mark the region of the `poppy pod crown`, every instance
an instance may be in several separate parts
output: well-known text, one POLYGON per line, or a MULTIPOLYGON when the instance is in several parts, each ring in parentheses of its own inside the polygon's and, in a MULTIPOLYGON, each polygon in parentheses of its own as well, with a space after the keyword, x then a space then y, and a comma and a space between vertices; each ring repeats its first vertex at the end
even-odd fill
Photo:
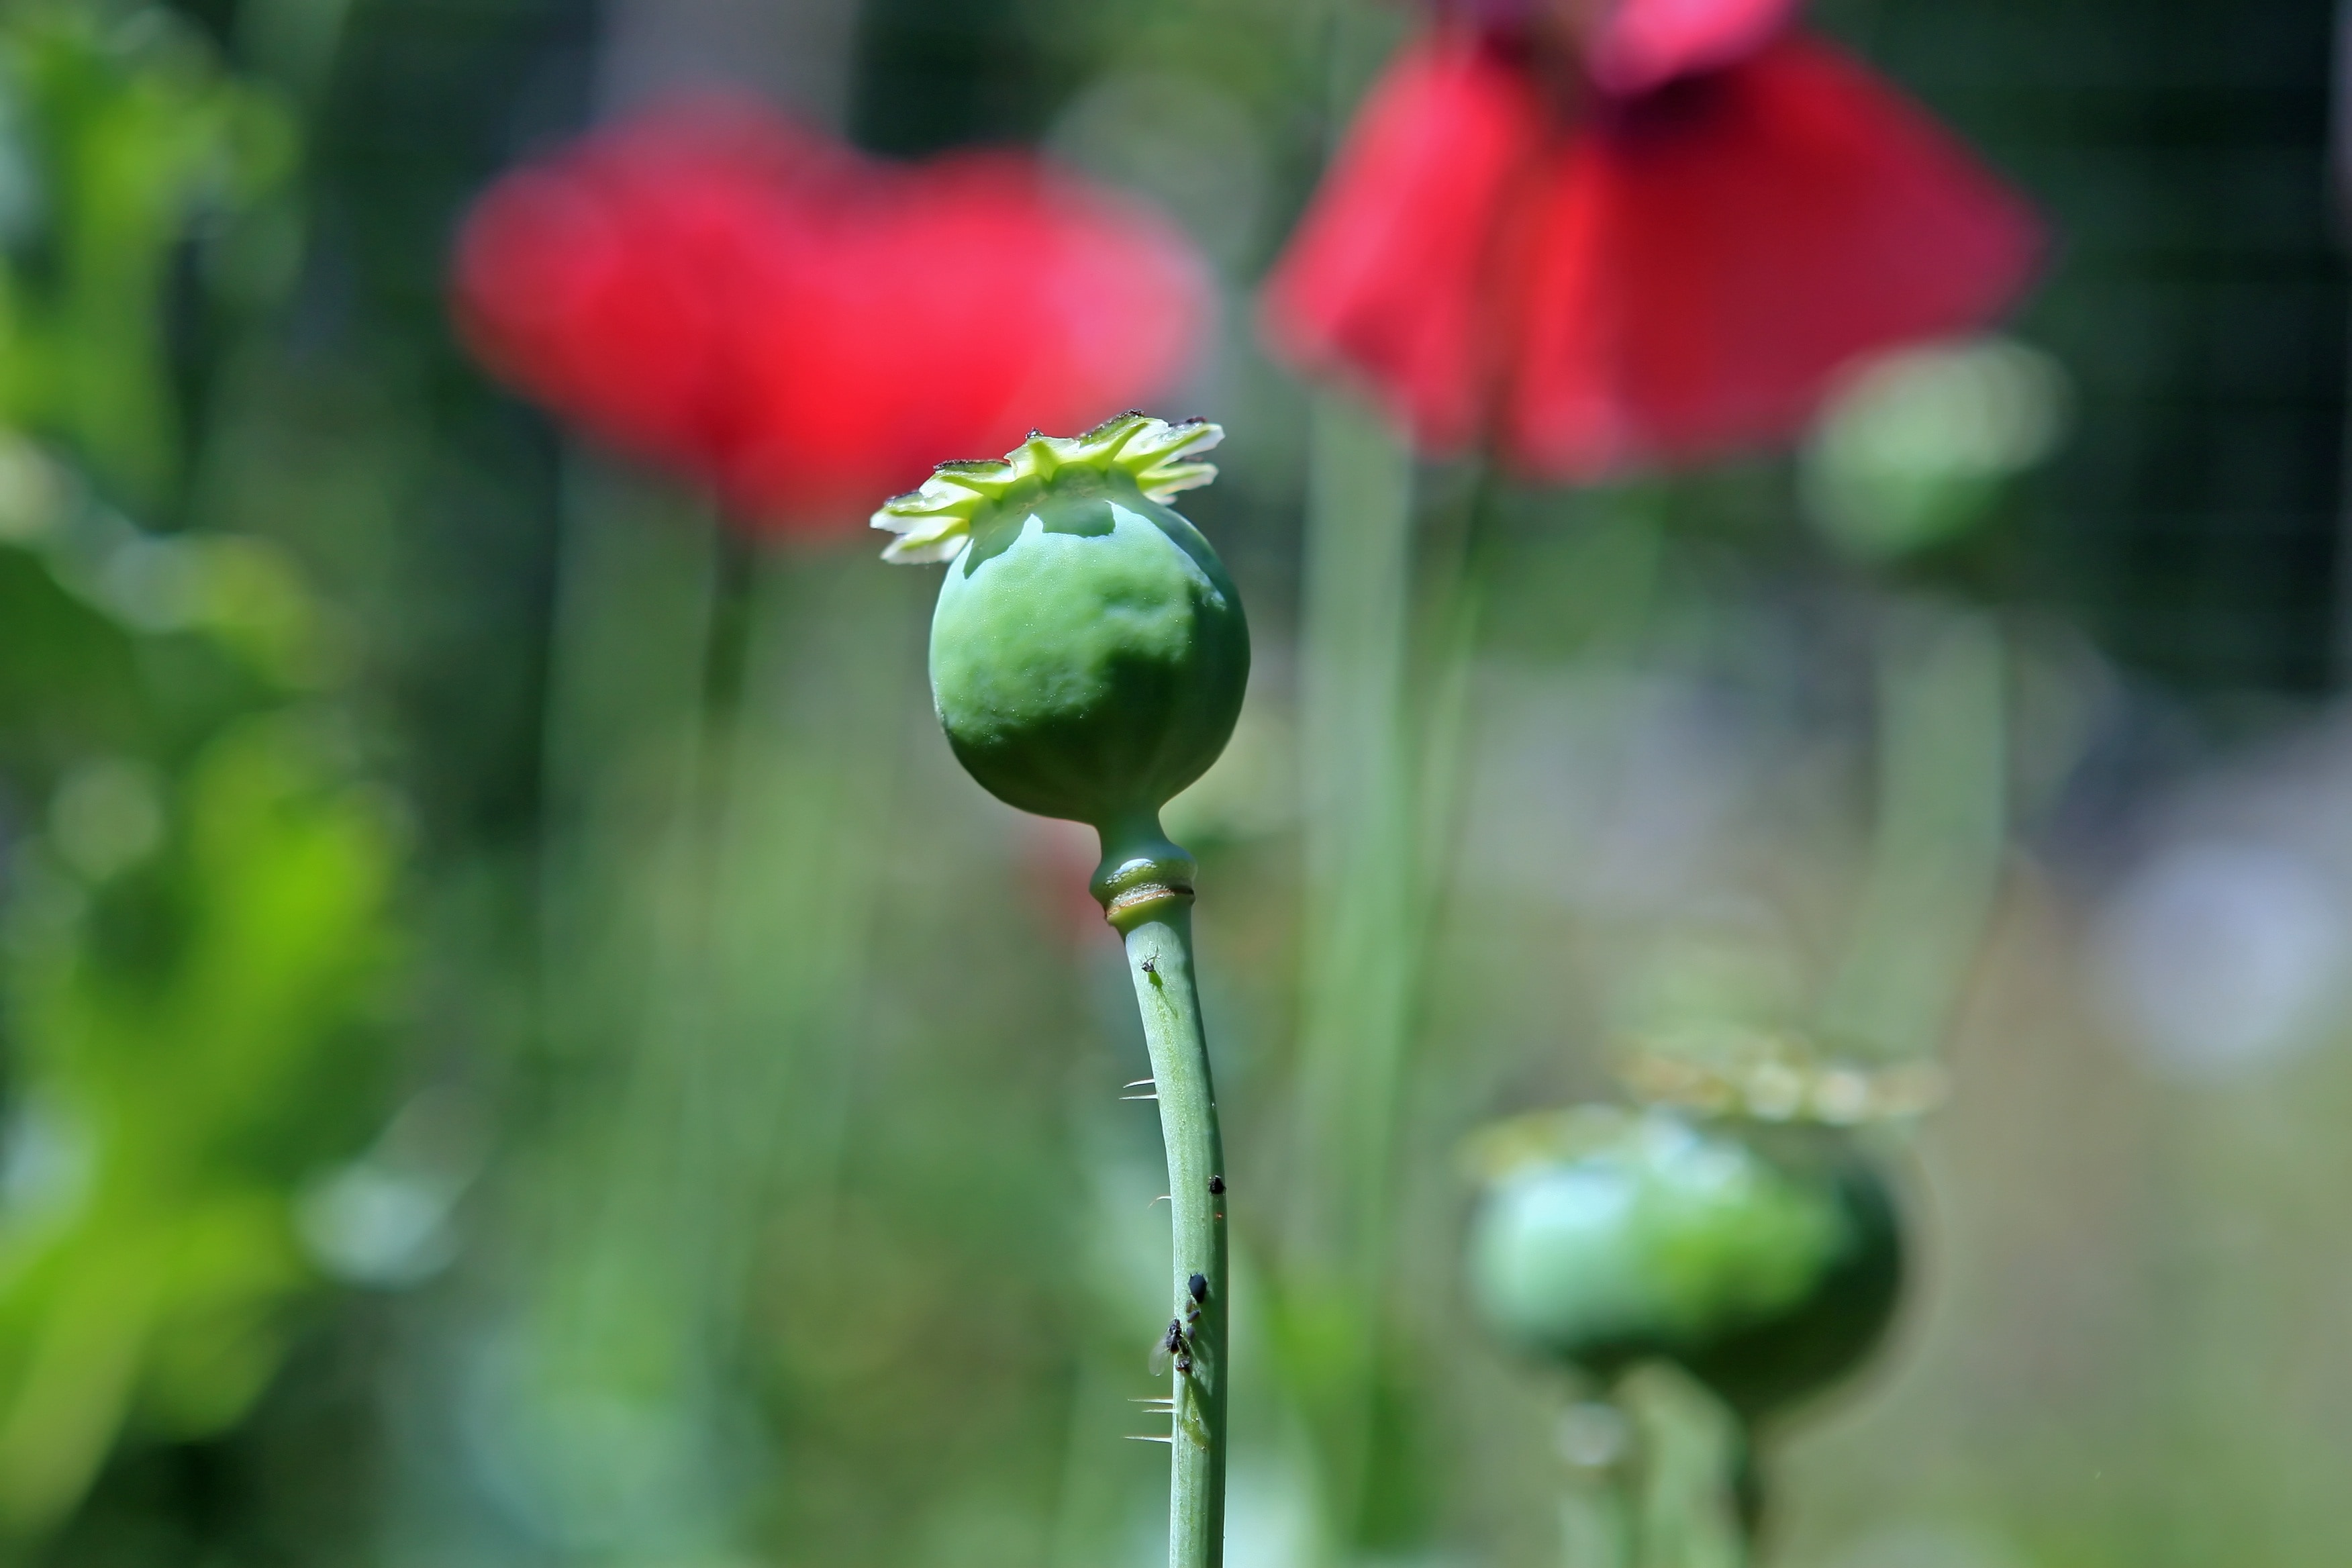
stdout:
POLYGON ((920 489, 886 503, 872 522, 898 536, 884 552, 889 561, 950 563, 932 623, 929 665, 936 710, 956 755, 976 780, 1006 803, 1038 815, 1084 821, 1102 830, 1106 842, 1169 850, 1158 828, 1158 809, 1216 761, 1237 721, 1251 656, 1240 599, 1214 550, 1167 500, 1213 479, 1214 468, 1198 457, 1223 438, 1220 427, 1199 419, 1175 424, 1129 413, 1073 438, 1034 436, 1000 460, 943 464, 920 489))
POLYGON ((1087 476, 1123 476, 1149 500, 1160 501, 1213 481, 1217 469, 1198 458, 1222 442, 1223 428, 1199 417, 1171 424, 1131 410, 1075 437, 1049 437, 1037 431, 1004 458, 943 463, 919 489, 890 500, 873 515, 872 526, 899 535, 882 552, 885 560, 904 564, 951 560, 968 545, 975 527, 1066 475, 1074 482, 1087 476))
POLYGON ((1635 1040, 1618 1065, 1618 1078, 1639 1101, 1707 1117, 1734 1117, 1771 1123, 1811 1123, 1838 1128, 1908 1121, 1934 1109, 1946 1094, 1946 1074, 1933 1061, 1842 1055, 1822 1050, 1808 1038, 1790 1034, 1732 1027, 1635 1040))

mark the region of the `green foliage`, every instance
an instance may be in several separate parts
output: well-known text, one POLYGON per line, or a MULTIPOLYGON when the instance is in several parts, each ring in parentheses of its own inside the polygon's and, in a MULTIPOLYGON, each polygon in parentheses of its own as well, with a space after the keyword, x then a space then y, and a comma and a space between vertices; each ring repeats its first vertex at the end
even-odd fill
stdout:
POLYGON ((269 95, 236 80, 192 30, 162 11, 30 3, 0 8, 0 805, 22 808, 0 822, 0 1536, 26 1542, 59 1526, 125 1443, 189 1443, 241 1422, 276 1374, 320 1280, 294 1220, 305 1184, 362 1142, 379 1113, 394 889, 403 852, 397 814, 359 766, 348 711, 331 697, 349 668, 305 576, 275 545, 213 529, 166 534, 131 520, 184 510, 194 353, 224 316, 281 282, 292 125, 269 95))
POLYGON ((124 1432, 178 1440, 220 1432, 247 1410, 283 1358, 292 1307, 319 1283, 296 1240, 291 1210, 305 1179, 358 1142, 377 1091, 376 1044, 399 838, 384 800, 359 783, 334 713, 301 700, 319 677, 317 609, 289 563, 260 542, 217 536, 155 538, 96 506, 50 473, 52 501, 0 556, 8 665, 5 782, 48 797, 44 830, 18 842, 2 922, 9 1123, 0 1189, 0 1531, 45 1531, 72 1508, 124 1432))
POLYGON ((168 500, 181 474, 185 439, 165 308, 184 247, 199 279, 252 286, 254 270, 283 269, 267 252, 274 242, 248 222, 271 202, 293 168, 293 123, 271 95, 227 76, 201 40, 164 11, 35 2, 0 12, 0 419, 62 438, 111 492, 148 507, 168 500))
POLYGON ((299 718, 271 714, 226 730, 171 783, 126 769, 68 780, 48 840, 36 849, 7 930, 15 1127, 0 1232, 0 1519, 17 1532, 51 1525, 79 1497, 122 1426, 176 1439, 218 1432, 249 1407, 283 1355, 289 1305, 316 1280, 297 1243, 290 1206, 301 1178, 352 1145, 373 1086, 368 1042, 391 942, 385 917, 397 842, 380 801, 352 784, 299 718))

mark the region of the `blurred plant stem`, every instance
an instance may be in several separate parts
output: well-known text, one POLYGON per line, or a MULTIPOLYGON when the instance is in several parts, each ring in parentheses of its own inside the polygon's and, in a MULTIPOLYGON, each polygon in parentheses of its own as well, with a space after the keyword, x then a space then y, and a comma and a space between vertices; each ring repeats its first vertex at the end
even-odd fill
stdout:
POLYGON ((1823 1000, 1823 1034, 1835 1047, 1895 1058, 1922 1058, 1934 1053, 1949 1025, 1999 889, 2007 819, 2006 660, 1998 627, 1985 613, 1934 601, 1896 599, 1881 607, 1877 653, 1879 802, 1870 868, 1844 959, 1823 1000))
POLYGON ((1380 1226, 1374 1186, 1405 1037, 1412 966, 1395 962, 1411 942, 1417 864, 1405 704, 1412 539, 1412 465, 1365 413, 1328 397, 1317 406, 1301 637, 1302 731, 1309 920, 1299 1049, 1299 1140, 1305 1177, 1294 1184, 1295 1247, 1306 1253, 1356 1253, 1380 1226))
POLYGON ((1748 1559, 1748 1521, 1742 1517, 1741 1494, 1747 1466, 1747 1437, 1732 1413, 1700 1384, 1661 1364, 1640 1369, 1622 1382, 1616 1395, 1633 1419, 1640 1460, 1639 1545, 1633 1568, 1742 1568, 1748 1559))
POLYGON ((1363 410, 1326 395, 1315 407, 1300 644, 1307 904, 1295 1110, 1298 1165, 1289 1183, 1290 1214, 1281 1267, 1283 1352, 1317 1445, 1328 1553, 1351 1543, 1363 1501, 1372 1418, 1386 1163, 1414 992, 1417 868, 1405 709, 1413 477, 1408 458, 1363 410))
POLYGON ((1748 1479, 1746 1437, 1730 1411, 1699 1384, 1661 1363, 1637 1368, 1616 1384, 1606 1399, 1571 1405, 1561 1422, 1560 1444, 1567 1470, 1560 1508, 1561 1568, 1745 1568, 1753 1521, 1747 1517, 1742 1494, 1748 1479))
POLYGON ((537 1524, 561 1546, 620 1538, 646 1556, 723 1543, 747 1475, 747 1315, 767 1233, 793 1223, 794 1270, 819 1279, 855 1081, 852 1046, 871 970, 875 884, 896 757, 893 703, 880 694, 908 679, 874 622, 911 609, 906 591, 866 559, 770 554, 593 469, 575 473, 568 510, 547 712, 541 1023, 551 1078, 546 1132, 514 1190, 548 1212, 520 1216, 511 1382, 489 1393, 537 1524), (571 1410, 626 1411, 629 1420, 602 1432, 565 1420, 571 1410))
POLYGON ((1408 455, 1370 413, 1336 395, 1319 397, 1314 416, 1301 641, 1302 773, 1306 798, 1306 921, 1295 1109, 1297 1150, 1278 1278, 1281 1352, 1318 1447, 1328 1553, 1345 1554, 1360 1542, 1370 1490, 1393 1241, 1399 1110, 1452 814, 1475 605, 1465 572, 1482 484, 1469 485, 1450 527, 1436 531, 1416 601, 1413 468, 1408 455))
POLYGON ((1612 1474, 1598 1477, 1573 1476, 1564 1486, 1559 1516, 1561 1568, 1640 1568, 1634 1558, 1631 1512, 1622 1480, 1612 1474))

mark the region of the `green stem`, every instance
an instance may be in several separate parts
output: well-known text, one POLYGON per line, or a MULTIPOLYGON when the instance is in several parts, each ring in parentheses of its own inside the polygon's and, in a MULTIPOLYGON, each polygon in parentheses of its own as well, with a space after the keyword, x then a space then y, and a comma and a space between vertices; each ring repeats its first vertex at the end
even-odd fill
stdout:
POLYGON ((1426 962, 1453 841, 1477 604, 1469 567, 1487 488, 1485 468, 1469 477, 1455 504, 1430 509, 1429 529, 1416 530, 1415 473, 1408 452, 1371 413, 1332 393, 1316 403, 1301 638, 1302 774, 1309 805, 1304 826, 1307 907, 1298 1033, 1297 1167, 1282 1189, 1292 1213, 1279 1282, 1290 1322, 1320 1324, 1321 1348, 1292 1358, 1289 1370, 1315 1440, 1323 1517, 1318 1562, 1344 1563, 1361 1542, 1379 1465, 1374 1409, 1402 1302, 1390 1275, 1410 1243, 1399 1231, 1399 1213, 1409 1211, 1399 1150, 1413 1129, 1404 1116, 1426 986, 1426 962))
POLYGON ((1622 1451, 1629 1427, 1613 1406, 1595 1401, 1577 1407, 1561 1425, 1561 1447, 1570 1474, 1559 1496, 1559 1568, 1638 1568, 1634 1561, 1634 1506, 1630 1485, 1630 1455, 1622 1451), (1583 1417, 1583 1440, 1571 1449, 1566 1442, 1578 1417, 1583 1417), (1612 1439, 1605 1447, 1591 1441, 1596 1436, 1612 1439))
POLYGON ((1374 1463, 1375 1392, 1388 1295, 1381 1288, 1395 1221, 1391 1152, 1421 976, 1421 885, 1407 655, 1412 610, 1413 471, 1408 455, 1372 414, 1334 393, 1315 404, 1300 646, 1301 753, 1306 906, 1318 912, 1303 931, 1291 1165, 1280 1188, 1288 1218, 1278 1273, 1284 1321, 1311 1328, 1315 1342, 1286 1340, 1286 1371, 1315 1444, 1320 1522, 1315 1563, 1333 1564, 1352 1555, 1360 1535, 1374 1463))
POLYGON ((2007 826, 2006 657, 1997 622, 1980 613, 1924 600, 1891 605, 1879 631, 1879 753, 1881 779, 1875 841, 1851 942, 1822 1005, 1822 1031, 1836 1046, 1900 1060, 1931 1057, 1948 1031, 2000 888, 2007 826))
POLYGON ((1753 1484, 1748 1434, 1734 1413, 1703 1385, 1662 1363, 1654 1363, 1620 1383, 1613 1396, 1633 1421, 1641 1493, 1634 1530, 1634 1568, 1746 1568, 1751 1558, 1754 1520, 1753 1484))
POLYGON ((1610 1479, 1589 1485, 1571 1483, 1562 1493, 1559 1513, 1562 1568, 1634 1568, 1627 1523, 1627 1508, 1621 1483, 1610 1479))
POLYGON ((1103 827, 1104 858, 1093 889, 1124 940, 1151 1062, 1169 1169, 1172 1237, 1171 1321, 1184 1337, 1173 1373, 1169 1568, 1219 1568, 1223 1556, 1228 1385, 1228 1281, 1223 1165, 1214 1096, 1193 973, 1191 915, 1194 866, 1190 856, 1167 840, 1155 817, 1103 827))

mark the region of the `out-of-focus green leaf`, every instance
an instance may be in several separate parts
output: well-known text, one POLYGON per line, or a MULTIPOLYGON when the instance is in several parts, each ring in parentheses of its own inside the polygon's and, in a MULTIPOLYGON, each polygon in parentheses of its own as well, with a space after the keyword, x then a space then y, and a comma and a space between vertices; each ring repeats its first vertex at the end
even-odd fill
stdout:
POLYGON ((48 1526, 75 1502, 126 1426, 179 1438, 218 1430, 242 1415, 278 1363, 289 1308, 315 1279, 293 1228, 293 1203, 303 1176, 357 1142, 373 1089, 371 1027, 391 947, 387 912, 397 837, 381 802, 343 777, 331 751, 297 717, 272 714, 234 725, 201 752, 168 795, 169 837, 147 862, 90 885, 77 879, 52 846, 32 873, 46 883, 15 902, 7 973, 19 1108, 0 1199, 0 1522, 20 1532, 48 1526))
POLYGON ((5 626, 5 648, 0 648, 0 753, 13 763, 33 762, 52 766, 79 746, 125 744, 136 731, 142 702, 131 640, 122 628, 63 589, 34 553, 0 545, 0 626, 5 626))
POLYGON ((200 264, 234 228, 226 220, 255 212, 283 184, 296 160, 293 121, 271 95, 226 75, 202 39, 167 12, 98 5, 34 4, 0 10, 0 234, 9 241, 0 280, 0 413, 68 440, 110 489, 143 504, 164 500, 181 468, 184 435, 175 399, 165 301, 184 246, 194 241, 200 264))

